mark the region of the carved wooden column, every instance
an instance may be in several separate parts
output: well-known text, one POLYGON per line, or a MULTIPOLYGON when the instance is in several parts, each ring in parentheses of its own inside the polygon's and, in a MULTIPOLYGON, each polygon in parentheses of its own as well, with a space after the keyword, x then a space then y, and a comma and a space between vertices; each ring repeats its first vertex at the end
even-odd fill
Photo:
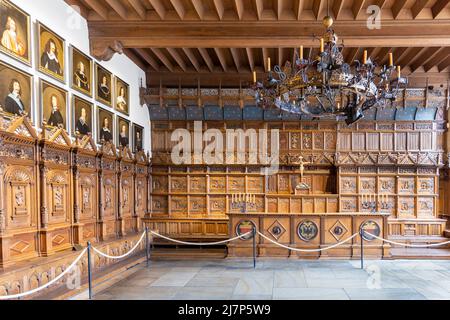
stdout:
POLYGON ((118 182, 119 190, 118 195, 119 199, 118 222, 120 235, 124 235, 137 230, 137 220, 134 214, 135 200, 134 176, 135 172, 135 159, 129 148, 125 147, 120 149, 119 164, 118 182))

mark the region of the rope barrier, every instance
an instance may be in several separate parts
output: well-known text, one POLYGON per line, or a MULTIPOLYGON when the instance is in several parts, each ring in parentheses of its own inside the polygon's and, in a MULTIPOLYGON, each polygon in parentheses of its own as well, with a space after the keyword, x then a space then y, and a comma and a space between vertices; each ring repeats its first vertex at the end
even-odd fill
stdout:
POLYGON ((439 243, 424 245, 415 245, 403 243, 401 243, 385 239, 382 238, 364 231, 364 233, 370 236, 379 240, 381 240, 388 243, 400 246, 416 248, 423 248, 436 247, 450 244, 450 241, 439 243))
POLYGON ((42 286, 26 292, 7 296, 0 296, 0 300, 15 299, 30 295, 48 287, 58 281, 74 267, 80 260, 87 250, 87 248, 85 248, 69 267, 63 272, 52 280, 46 284, 42 286))
POLYGON ((144 231, 141 237, 133 248, 128 252, 127 253, 120 256, 111 256, 100 251, 94 247, 91 248, 98 254, 104 257, 111 259, 121 259, 128 256, 129 255, 136 250, 136 249, 142 241, 146 234, 144 231))
POLYGON ((315 249, 303 249, 293 248, 279 243, 269 238, 260 232, 257 233, 267 240, 279 246, 293 251, 304 252, 319 252, 329 250, 333 248, 337 247, 351 240, 357 236, 360 234, 356 233, 350 237, 345 240, 341 242, 325 248, 315 249))
POLYGON ((208 243, 186 242, 170 238, 159 234, 155 232, 150 230, 150 233, 167 240, 173 242, 181 244, 189 245, 206 246, 214 245, 223 244, 234 241, 238 239, 243 239, 241 238, 251 234, 253 232, 251 231, 247 232, 246 234, 240 235, 231 239, 229 239, 217 242, 208 243))

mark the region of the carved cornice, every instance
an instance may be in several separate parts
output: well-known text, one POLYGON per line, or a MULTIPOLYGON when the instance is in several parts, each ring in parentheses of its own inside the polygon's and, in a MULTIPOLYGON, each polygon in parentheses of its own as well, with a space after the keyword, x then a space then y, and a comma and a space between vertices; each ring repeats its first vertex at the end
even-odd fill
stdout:
POLYGON ((444 165, 443 158, 443 153, 437 152, 430 152, 426 153, 420 152, 412 152, 402 153, 398 152, 380 153, 367 153, 345 152, 338 152, 336 155, 336 166, 345 166, 352 165, 350 166, 385 165, 408 166, 415 165, 440 167, 444 165))

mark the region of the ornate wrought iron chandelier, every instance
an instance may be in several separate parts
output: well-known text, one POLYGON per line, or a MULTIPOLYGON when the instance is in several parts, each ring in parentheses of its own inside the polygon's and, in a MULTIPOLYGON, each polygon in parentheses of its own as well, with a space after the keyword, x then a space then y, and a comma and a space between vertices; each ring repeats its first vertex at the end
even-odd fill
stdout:
POLYGON ((394 65, 393 54, 389 52, 389 65, 379 66, 368 57, 365 49, 362 62, 355 60, 349 64, 344 61, 343 53, 344 45, 338 45, 338 37, 332 28, 333 20, 329 15, 322 20, 327 30, 325 35, 320 40, 320 55, 314 59, 304 57, 303 46, 295 51, 295 60, 293 64, 289 61, 282 67, 277 65, 272 72, 270 65, 270 57, 268 63, 269 74, 267 80, 263 82, 257 82, 256 72, 253 73, 253 87, 257 104, 266 107, 274 106, 285 112, 309 116, 313 118, 335 118, 339 120, 345 119, 348 125, 352 124, 364 117, 363 112, 374 107, 383 108, 395 101, 400 91, 408 85, 408 79, 401 76, 401 68, 394 65))

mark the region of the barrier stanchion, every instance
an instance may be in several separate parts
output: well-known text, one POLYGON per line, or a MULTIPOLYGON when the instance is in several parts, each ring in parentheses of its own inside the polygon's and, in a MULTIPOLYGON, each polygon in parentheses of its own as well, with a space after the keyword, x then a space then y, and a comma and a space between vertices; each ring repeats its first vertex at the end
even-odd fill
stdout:
POLYGON ((146 256, 147 268, 149 265, 150 254, 149 249, 149 243, 148 230, 148 226, 145 227, 146 239, 146 256))
POLYGON ((360 254, 361 258, 361 269, 364 269, 364 231, 362 227, 360 229, 360 234, 361 250, 360 254))
POLYGON ((88 288, 89 294, 89 300, 92 300, 93 295, 92 290, 92 278, 91 261, 91 244, 89 241, 87 244, 88 248, 87 252, 88 258, 88 282, 89 290, 88 288))
POLYGON ((253 264, 255 270, 256 267, 256 227, 253 227, 252 232, 253 230, 253 264))

